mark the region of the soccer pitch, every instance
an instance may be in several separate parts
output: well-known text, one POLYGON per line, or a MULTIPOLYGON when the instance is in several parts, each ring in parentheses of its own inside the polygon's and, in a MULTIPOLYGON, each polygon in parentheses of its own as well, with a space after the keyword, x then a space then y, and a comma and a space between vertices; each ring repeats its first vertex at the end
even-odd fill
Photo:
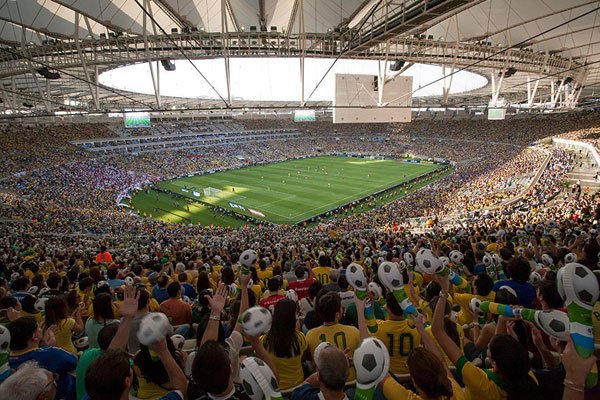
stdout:
POLYGON ((321 156, 263 165, 251 166, 239 169, 164 181, 154 186, 161 191, 137 192, 132 199, 133 208, 149 216, 172 222, 187 222, 235 227, 245 224, 242 220, 229 215, 221 215, 199 201, 244 215, 278 224, 294 224, 341 206, 441 168, 441 165, 426 163, 409 163, 397 160, 382 160, 337 156, 321 156), (178 194, 186 199, 174 197, 164 191, 178 194))

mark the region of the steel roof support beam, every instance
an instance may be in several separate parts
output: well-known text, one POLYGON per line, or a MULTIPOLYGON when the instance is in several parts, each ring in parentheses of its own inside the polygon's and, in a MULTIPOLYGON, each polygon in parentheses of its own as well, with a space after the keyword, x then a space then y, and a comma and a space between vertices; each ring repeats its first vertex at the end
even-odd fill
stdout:
POLYGON ((266 32, 267 30, 266 18, 265 11, 265 0, 259 0, 259 16, 258 14, 259 20, 259 24, 261 32, 266 32))
POLYGON ((80 14, 77 12, 75 12, 75 19, 74 23, 75 27, 74 37, 77 50, 85 76, 88 81, 88 85, 93 102, 96 110, 100 109, 99 101, 97 95, 97 93, 92 85, 89 81, 90 77, 87 66, 86 57, 84 53, 82 52, 79 34, 79 30, 80 14))
POLYGON ((542 79, 537 79, 536 78, 534 86, 532 91, 531 86, 530 76, 528 74, 527 77, 527 90, 528 108, 532 108, 536 94, 538 89, 539 83, 542 79))
MULTIPOLYGON (((32 62, 28 58, 27 62, 28 68, 32 76, 38 91, 41 100, 42 100, 47 112, 51 112, 51 108, 46 96, 43 91, 36 74, 38 74, 34 67, 32 62)), ((26 31, 24 25, 22 28, 22 32, 21 49, 24 53, 30 57, 27 47, 26 40, 26 31)))
POLYGON ((300 69, 301 91, 301 106, 305 107, 305 73, 304 66, 305 62, 306 46, 306 40, 304 20, 304 0, 296 0, 295 7, 298 3, 298 10, 300 15, 299 24, 299 30, 300 38, 299 36, 300 54, 300 69))
POLYGON ((296 16, 298 12, 299 4, 300 0, 295 0, 292 9, 288 22, 286 32, 288 36, 292 33, 293 28, 296 16))
MULTIPOLYGON (((382 64, 382 60, 378 60, 378 105, 381 106, 383 105, 383 99, 386 81, 386 75, 389 57, 389 42, 386 47, 386 54, 382 64)), ((387 8, 387 3, 386 6, 387 8)))
POLYGON ((491 75, 491 79, 492 87, 491 85, 492 93, 491 104, 495 106, 497 104, 499 97, 501 89, 505 74, 505 70, 503 69, 500 75, 500 78, 498 83, 496 85, 496 76, 495 71, 492 71, 491 75))
POLYGON ((194 25, 187 21, 183 18, 164 0, 153 0, 160 9, 177 25, 182 29, 185 28, 192 28, 194 25))
POLYGON ((597 3, 597 0, 592 0, 585 3, 580 4, 570 7, 552 12, 544 15, 535 17, 504 28, 494 32, 492 32, 487 35, 481 35, 473 37, 467 38, 462 39, 462 41, 469 41, 480 40, 491 37, 518 27, 547 18, 566 12, 589 5, 597 3))
POLYGON ((443 81, 442 96, 442 105, 448 105, 449 94, 450 92, 454 74, 454 65, 451 66, 450 71, 450 77, 448 78, 446 74, 446 66, 444 63, 442 66, 443 81))
POLYGON ((107 23, 107 21, 101 21, 99 18, 87 13, 85 13, 80 10, 73 7, 71 3, 61 0, 52 0, 52 1, 76 12, 78 12, 83 15, 90 19, 95 21, 101 25, 115 32, 121 32, 126 31, 124 32, 133 33, 118 26, 111 23, 107 23))
POLYGON ((240 32, 240 26, 232 6, 229 0, 225 0, 225 5, 230 17, 233 24, 234 30, 236 32, 240 32))
POLYGON ((45 29, 37 28, 31 25, 25 24, 21 21, 17 21, 9 19, 10 18, 0 17, 0 20, 8 22, 30 30, 37 33, 38 35, 41 34, 47 37, 64 40, 71 39, 68 35, 58 33, 49 31, 45 29))
MULTIPOLYGON (((150 53, 149 49, 147 24, 148 18, 147 14, 143 12, 143 26, 144 46, 150 72, 152 80, 155 97, 158 108, 161 108, 162 104, 160 93, 160 83, 159 79, 160 69, 159 61, 157 59, 156 77, 153 67, 150 53)), ((145 7, 150 15, 152 15, 152 10, 150 4, 150 0, 144 0, 143 6, 145 7)), ((156 32, 156 28, 153 23, 153 27, 156 32)))
POLYGON ((228 32, 227 10, 226 7, 227 0, 221 0, 221 21, 223 29, 223 34, 221 40, 222 50, 225 69, 227 92, 227 104, 231 106, 231 92, 230 65, 229 50, 226 44, 226 36, 228 32))

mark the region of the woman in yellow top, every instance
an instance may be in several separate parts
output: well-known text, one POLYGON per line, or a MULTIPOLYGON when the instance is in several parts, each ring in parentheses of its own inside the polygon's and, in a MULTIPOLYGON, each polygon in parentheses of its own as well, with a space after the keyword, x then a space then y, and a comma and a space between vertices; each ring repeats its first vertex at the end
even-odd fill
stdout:
MULTIPOLYGON (((449 302, 445 301, 446 304, 444 310, 444 328, 445 332, 459 348, 462 353, 464 350, 464 331, 462 327, 458 324, 450 319, 450 314, 451 310, 449 302)), ((434 338, 431 330, 431 326, 426 328, 426 331, 434 341, 438 347, 439 351, 447 365, 454 365, 443 352, 442 348, 437 343, 434 338)), ((429 304, 432 310, 436 308, 437 304, 441 299, 439 296, 435 296, 429 304)))
POLYGON ((80 333, 84 330, 84 325, 81 317, 82 305, 78 306, 73 313, 71 318, 68 314, 68 306, 64 296, 57 296, 47 300, 45 304, 45 311, 44 328, 45 330, 54 325, 56 328, 55 334, 56 340, 56 346, 61 348, 66 351, 75 354, 78 353, 72 342, 72 333, 80 333))
MULTIPOLYGON (((432 326, 432 331, 439 344, 447 356, 456 365, 458 377, 463 380, 465 387, 465 399, 484 400, 523 399, 536 400, 541 399, 536 379, 531 373, 528 352, 519 342, 510 335, 498 334, 493 337, 488 346, 488 356, 491 360, 492 370, 482 370, 467 360, 459 348, 446 333, 444 329, 444 302, 438 302, 434 311, 432 326)), ((450 285, 447 275, 446 277, 438 277, 442 289, 441 296, 447 296, 450 285)))
POLYGON ((283 299, 276 303, 273 314, 272 326, 268 333, 260 339, 275 365, 279 376, 279 385, 282 390, 286 390, 294 388, 302 384, 304 380, 302 365, 302 360, 307 353, 308 345, 304 334, 297 329, 299 328, 296 318, 296 303, 289 299, 283 299))
POLYGON ((386 400, 419 400, 423 399, 432 400, 464 400, 464 391, 455 380, 451 372, 442 360, 442 355, 433 339, 427 334, 424 325, 425 319, 422 314, 417 318, 411 317, 417 330, 422 338, 422 343, 424 347, 418 347, 412 350, 409 354, 406 362, 415 388, 417 393, 412 392, 401 385, 390 376, 383 380, 380 384, 385 396, 386 400))
POLYGON ((251 275, 252 285, 249 285, 249 287, 253 292, 257 301, 261 298, 263 291, 264 287, 262 281, 258 278, 257 271, 254 267, 250 268, 251 275))

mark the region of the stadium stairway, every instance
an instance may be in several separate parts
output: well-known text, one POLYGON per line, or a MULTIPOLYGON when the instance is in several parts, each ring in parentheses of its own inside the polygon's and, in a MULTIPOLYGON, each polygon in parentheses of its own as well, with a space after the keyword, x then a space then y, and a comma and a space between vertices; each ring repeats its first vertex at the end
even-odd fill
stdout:
POLYGON ((589 164, 584 164, 580 167, 578 166, 572 169, 568 174, 568 181, 571 186, 579 181, 583 191, 586 187, 590 189, 590 195, 600 191, 600 181, 596 179, 597 173, 597 169, 593 167, 589 164))

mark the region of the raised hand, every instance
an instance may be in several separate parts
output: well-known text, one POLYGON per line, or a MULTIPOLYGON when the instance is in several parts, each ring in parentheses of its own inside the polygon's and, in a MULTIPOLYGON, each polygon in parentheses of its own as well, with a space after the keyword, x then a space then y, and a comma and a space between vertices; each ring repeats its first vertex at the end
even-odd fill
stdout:
POLYGON ((242 287, 247 287, 251 277, 251 274, 245 274, 247 275, 242 274, 239 276, 239 280, 242 287))
POLYGON ((168 353, 168 349, 165 337, 162 337, 161 339, 149 345, 150 349, 154 351, 155 353, 160 355, 161 354, 168 353))
POLYGON ((566 379, 567 379, 579 387, 583 390, 587 374, 589 373, 596 362, 596 357, 593 355, 587 358, 581 357, 578 353, 569 332, 567 332, 567 345, 561 355, 561 359, 566 372, 566 379))
POLYGON ((410 318, 415 326, 418 332, 421 334, 425 332, 425 324, 427 321, 426 317, 424 315, 419 313, 417 316, 413 315, 410 315, 410 318))
POLYGON ((211 310, 211 314, 215 315, 219 315, 223 310, 225 306, 227 298, 227 289, 225 284, 221 283, 212 297, 207 295, 205 297, 209 303, 211 310))
POLYGON ((139 292, 134 286, 129 286, 124 288, 123 292, 124 296, 124 301, 119 307, 119 311, 123 317, 133 318, 138 310, 138 306, 139 292))

